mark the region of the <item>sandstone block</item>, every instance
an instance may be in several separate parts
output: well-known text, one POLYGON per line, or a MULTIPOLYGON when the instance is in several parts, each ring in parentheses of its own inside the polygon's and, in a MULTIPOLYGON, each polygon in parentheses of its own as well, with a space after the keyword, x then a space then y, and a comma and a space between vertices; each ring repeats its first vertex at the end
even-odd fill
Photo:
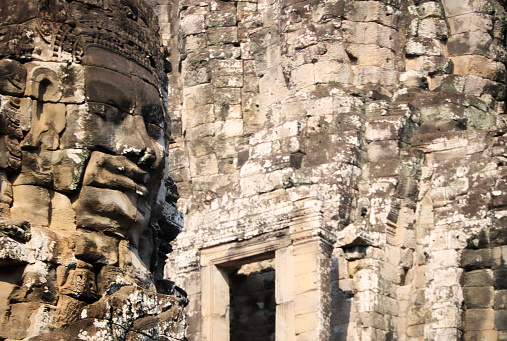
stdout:
POLYGON ((430 17, 434 17, 438 18, 444 15, 443 10, 443 9, 441 4, 436 2, 423 2, 425 3, 420 3, 417 8, 419 16, 423 18, 430 17))
POLYGON ((211 78, 211 71, 209 67, 209 63, 208 56, 200 54, 192 53, 188 57, 182 64, 182 68, 186 71, 183 77, 184 85, 187 87, 189 87, 201 84, 209 83, 211 78))
POLYGON ((354 76, 354 80, 353 84, 359 86, 370 84, 379 84, 385 86, 390 86, 396 83, 398 79, 398 75, 395 71, 391 70, 387 70, 383 68, 375 66, 367 65, 369 66, 353 66, 352 69, 354 76))
POLYGON ((239 59, 242 55, 243 53, 241 48, 233 46, 227 45, 224 46, 220 45, 209 46, 210 59, 239 59))
POLYGON ((199 33, 201 34, 190 35, 186 37, 185 43, 185 48, 186 48, 188 52, 198 52, 206 48, 207 44, 206 39, 206 37, 204 33, 199 33))
POLYGON ((494 305, 494 309, 497 310, 503 309, 507 309, 507 290, 498 290, 495 292, 494 305))
POLYGON ((493 272, 489 269, 481 269, 479 270, 467 271, 464 275, 464 286, 470 287, 491 286, 493 283, 493 272))
POLYGON ((369 174, 373 179, 377 178, 381 178, 395 176, 399 173, 399 167, 398 163, 391 160, 383 160, 385 161, 370 162, 369 167, 369 174))
POLYGON ((409 39, 405 47, 405 53, 410 56, 442 56, 441 42, 437 39, 422 37, 415 37, 409 39))
POLYGON ((366 22, 378 22, 384 25, 388 26, 395 27, 398 21, 399 15, 394 8, 381 2, 367 1, 362 1, 360 2, 347 2, 345 10, 345 17, 351 21, 366 22))
POLYGON ((304 88, 309 86, 315 84, 315 72, 313 64, 305 64, 291 71, 290 81, 293 86, 300 88, 304 88))
POLYGON ((210 154, 195 159, 195 161, 191 161, 190 168, 193 175, 196 176, 210 175, 217 174, 218 170, 218 165, 217 158, 215 154, 210 154))
POLYGON ((26 220, 31 222, 31 224, 36 224, 46 226, 49 224, 50 194, 48 190, 42 187, 27 185, 19 185, 17 186, 13 186, 13 196, 14 202, 11 211, 11 217, 16 220, 26 220))
POLYGON ((501 268, 507 264, 507 246, 498 246, 493 248, 492 257, 493 255, 493 269, 501 268))
POLYGON ((499 332, 495 330, 484 330, 482 331, 466 331, 464 336, 464 340, 466 341, 485 340, 483 341, 496 340, 501 340, 497 337, 499 337, 499 332))
POLYGON ((46 151, 39 153, 28 151, 22 151, 22 168, 21 172, 14 182, 14 185, 38 185, 47 187, 51 187, 52 177, 51 170, 52 166, 51 164, 53 151, 46 151))
POLYGON ((229 119, 224 122, 223 131, 223 135, 226 137, 235 137, 243 135, 243 120, 239 119, 229 119))
POLYGON ((43 148, 53 150, 57 149, 60 143, 59 139, 59 135, 66 126, 66 105, 62 103, 44 103, 39 111, 37 111, 32 118, 32 128, 28 135, 23 142, 23 146, 38 147, 41 143, 43 148))
POLYGON ((106 236, 103 233, 81 230, 80 229, 78 234, 74 234, 73 238, 75 245, 75 254, 77 258, 92 264, 97 263, 107 265, 112 265, 118 263, 118 240, 114 238, 106 236))
POLYGON ((123 274, 121 270, 118 266, 108 265, 104 265, 97 276, 96 282, 98 295, 111 294, 113 293, 123 286, 131 284, 122 280, 123 274))
POLYGON ((295 318, 295 329, 296 333, 301 334, 299 333, 309 332, 313 331, 318 324, 317 316, 313 313, 308 313, 310 314, 296 315, 295 318))
POLYGON ((206 28, 213 27, 218 27, 235 26, 237 21, 236 17, 236 13, 235 11, 233 12, 213 12, 207 15, 206 18, 206 28))
POLYGON ((207 30, 208 40, 208 45, 213 45, 230 44, 238 42, 238 31, 237 27, 212 27, 207 30))
POLYGON ((368 147, 368 156, 369 160, 374 162, 396 158, 399 152, 398 143, 394 140, 385 140, 383 141, 375 141, 370 143, 368 147))
POLYGON ((186 107, 183 111, 184 115, 182 122, 182 128, 187 131, 204 124, 213 123, 215 119, 214 110, 214 106, 211 104, 196 106, 192 99, 186 102, 186 107))
POLYGON ((21 156, 22 154, 19 141, 15 137, 4 135, 0 137, 0 168, 14 170, 18 170, 22 164, 22 160, 21 156))
POLYGON ((0 219, 0 236, 5 236, 24 243, 30 240, 31 236, 30 229, 30 224, 25 221, 15 221, 8 219, 2 218, 4 219, 0 219))
POLYGON ((10 298, 12 302, 41 302, 52 305, 56 304, 57 297, 56 274, 54 267, 46 263, 38 261, 34 262, 30 259, 31 262, 25 268, 23 275, 22 282, 17 289, 13 291, 10 298))
POLYGON ((47 158, 51 160, 51 168, 53 179, 54 188, 57 190, 66 191, 73 191, 78 188, 82 179, 84 168, 90 156, 90 152, 85 149, 65 149, 53 152, 48 152, 41 154, 41 158, 47 158))
POLYGON ((479 0, 475 1, 465 4, 462 3, 458 0, 445 0, 441 2, 443 6, 447 15, 451 17, 459 15, 473 12, 484 13, 491 13, 493 10, 493 5, 489 1, 485 0, 479 0))
POLYGON ((60 139, 60 148, 65 149, 71 149, 92 148, 99 146, 107 150, 114 150, 115 146, 114 139, 114 129, 111 129, 112 124, 106 124, 100 115, 108 116, 114 114, 115 110, 111 107, 106 105, 98 106, 91 108, 87 105, 68 105, 66 114, 67 118, 67 125, 60 139), (93 130, 94 134, 91 133, 93 130))
POLYGON ((387 140, 394 140, 399 138, 400 130, 403 126, 404 122, 404 117, 396 116, 383 116, 381 117, 373 117, 368 119, 366 123, 366 127, 365 136, 368 141, 387 140))
POLYGON ((473 31, 452 35, 448 40, 447 47, 450 55, 453 56, 465 55, 468 54, 475 55, 492 56, 489 52, 492 44, 492 38, 490 34, 486 32, 478 31, 473 31))
MULTIPOLYGON (((187 147, 191 152, 193 157, 200 157, 211 154, 216 148, 216 142, 213 137, 200 137, 202 138, 192 140, 192 141, 187 147)), ((188 134, 191 136, 194 134, 188 134)))
POLYGON ((215 75, 217 76, 212 76, 212 83, 215 87, 220 88, 239 88, 243 87, 244 83, 243 79, 243 75, 215 75))
POLYGON ((136 219, 137 209, 133 199, 122 192, 114 190, 89 186, 83 186, 79 196, 83 196, 83 200, 78 200, 74 207, 76 214, 76 226, 91 229, 96 229, 111 232, 116 232, 121 234, 125 233, 125 227, 129 225, 124 222, 133 221, 136 219))
POLYGON ((82 308, 86 305, 85 302, 79 300, 66 295, 60 295, 58 301, 57 308, 58 314, 58 318, 54 327, 58 328, 68 324, 76 321, 79 319, 82 308))
POLYGON ((257 3, 255 2, 244 2, 242 1, 237 3, 237 11, 238 21, 240 22, 248 20, 248 17, 254 14, 257 10, 257 3))
POLYGON ((468 55, 464 56, 456 56, 449 58, 452 60, 454 67, 454 73, 457 74, 469 75, 473 75, 493 80, 499 80, 505 77, 506 72, 505 65, 501 63, 495 62, 488 58, 481 55, 468 55))
POLYGON ((465 304, 468 309, 487 308, 491 308, 493 306, 493 302, 494 294, 493 287, 489 286, 485 287, 476 286, 478 287, 468 287, 464 288, 464 294, 465 304))
POLYGON ((429 17, 431 18, 426 18, 419 21, 417 30, 417 34, 421 37, 441 39, 446 39, 448 35, 447 23, 443 19, 438 18, 429 17))
POLYGON ((450 73, 452 69, 452 65, 453 65, 451 60, 447 58, 438 56, 420 56, 420 57, 409 59, 407 61, 407 69, 413 69, 417 70, 419 69, 429 73, 429 74, 442 73, 450 73))
POLYGON ((243 75, 243 63, 241 60, 227 59, 221 60, 223 59, 216 59, 210 61, 210 65, 212 69, 212 75, 243 75))
POLYGON ((185 87, 183 90, 184 104, 184 109, 200 106, 214 104, 214 91, 216 91, 211 84, 201 84, 193 86, 189 87, 185 87))
POLYGON ((494 329, 494 325, 495 319, 494 320, 495 311, 492 309, 468 309, 465 313, 465 322, 468 330, 490 330, 494 329))
POLYGON ((65 195, 58 192, 50 191, 51 199, 51 216, 50 227, 57 229, 74 230, 75 226, 75 213, 72 207, 71 200, 65 195))
POLYGON ((380 24, 372 22, 355 22, 345 20, 342 24, 342 29, 344 33, 345 40, 348 42, 358 44, 368 44, 377 45, 380 47, 395 49, 394 38, 395 30, 380 24))
POLYGON ((355 44, 351 44, 346 46, 346 50, 349 55, 353 57, 354 62, 353 63, 354 65, 367 66, 373 66, 380 67, 384 69, 394 69, 394 54, 392 50, 387 48, 383 48, 376 45, 355 44))
POLYGON ((468 32, 474 31, 478 31, 487 32, 492 30, 493 26, 493 18, 491 15, 483 13, 480 14, 476 13, 467 13, 456 16, 450 17, 448 20, 449 28, 453 35, 468 32))
POLYGON ((28 333, 30 326, 31 321, 30 321, 29 317, 39 308, 41 304, 37 302, 23 302, 21 303, 17 303, 12 305, 10 312, 12 317, 0 325, 0 334, 2 337, 14 339, 22 339, 26 337, 28 333))
POLYGON ((199 14, 188 14, 183 17, 180 23, 180 28, 183 34, 188 35, 193 35, 205 32, 205 18, 204 14, 199 14))
POLYGON ((497 269, 493 271, 494 285, 495 289, 501 289, 499 290, 507 289, 507 269, 497 269))
POLYGON ((483 268, 490 267, 492 263, 491 254, 491 249, 486 249, 472 250, 468 249, 463 251, 461 258, 461 262, 462 266, 466 269, 478 269, 483 268))
POLYGON ((352 79, 352 74, 350 66, 345 63, 332 61, 324 61, 315 63, 314 69, 315 75, 315 82, 319 84, 320 83, 336 83, 347 84, 351 83, 352 79))
POLYGON ((408 336, 414 338, 409 340, 418 340, 422 337, 424 337, 424 324, 419 324, 421 325, 412 325, 407 327, 407 334, 408 336))
POLYGON ((502 309, 500 310, 496 310, 495 313, 495 330, 498 330, 507 331, 507 309, 502 309))

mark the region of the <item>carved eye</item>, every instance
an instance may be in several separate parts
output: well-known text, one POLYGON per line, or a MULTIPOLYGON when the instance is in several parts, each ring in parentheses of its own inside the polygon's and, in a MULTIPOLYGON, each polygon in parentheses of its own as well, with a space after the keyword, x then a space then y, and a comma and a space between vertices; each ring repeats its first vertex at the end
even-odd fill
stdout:
POLYGON ((126 115, 127 114, 118 109, 114 107, 107 104, 101 103, 97 103, 91 102, 93 103, 89 103, 90 112, 100 117, 105 121, 110 122, 117 124, 123 121, 126 115))
POLYGON ((151 124, 155 125, 159 127, 163 127, 164 123, 164 114, 162 108, 158 105, 144 105, 142 108, 142 115, 145 122, 151 124))

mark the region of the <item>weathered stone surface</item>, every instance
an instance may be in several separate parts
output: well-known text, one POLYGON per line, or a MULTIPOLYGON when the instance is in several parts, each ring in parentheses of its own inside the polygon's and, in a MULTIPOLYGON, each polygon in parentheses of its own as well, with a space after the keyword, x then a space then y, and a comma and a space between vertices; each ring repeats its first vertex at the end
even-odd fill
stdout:
MULTIPOLYGON (((0 7, 0 209, 2 216, 30 220, 32 239, 19 229, 1 235, 15 250, 27 250, 26 257, 11 264, 17 271, 3 282, 7 293, 0 296, 3 317, 0 338, 19 339, 149 339, 183 338, 181 305, 154 290, 176 293, 172 283, 167 291, 157 281, 165 275, 190 290, 189 340, 227 339, 232 335, 226 313, 231 310, 229 273, 253 258, 272 259, 275 264, 276 339, 335 340, 500 340, 506 338, 505 323, 506 234, 505 128, 505 2, 497 0, 272 1, 116 0, 21 1, 5 0, 0 7), (166 105, 172 120, 171 164, 166 168, 166 105), (162 26, 161 35, 172 53, 161 52, 150 4, 156 11, 162 26), (168 242, 185 225, 163 274, 165 255, 171 248, 168 242), (168 171, 179 187, 160 183, 168 171), (57 283, 44 292, 44 278, 57 283), (172 68, 168 87, 163 73, 172 68)), ((252 313, 248 319, 258 324, 249 336, 261 335, 265 315, 252 313)))
MULTIPOLYGON (((181 229, 181 213, 177 213, 174 204, 178 197, 176 188, 167 176, 166 151, 169 134, 169 119, 167 111, 167 73, 171 68, 161 41, 155 12, 145 0, 113 1, 76 0, 66 1, 8 1, 0 3, 0 302, 0 339, 19 340, 90 340, 139 339, 148 337, 152 340, 183 339, 185 324, 183 309, 187 301, 173 285, 158 285, 163 276, 163 263, 171 249, 169 243, 181 229)), ((231 18, 218 16, 208 22, 216 27, 230 24, 231 18)))
POLYGON ((4 95, 23 95, 25 90, 27 73, 25 69, 22 64, 14 60, 8 59, 4 59, 0 61, 0 93, 4 95))
MULTIPOLYGON (((189 340, 223 339, 232 334, 225 314, 229 289, 218 276, 210 277, 204 255, 230 247, 243 243, 246 252, 248 243, 289 229, 292 247, 312 233, 337 239, 328 252, 307 251, 310 259, 331 257, 332 267, 319 267, 308 277, 290 275, 311 266, 311 261, 291 266, 291 255, 277 247, 274 256, 282 265, 278 269, 292 285, 277 281, 279 309, 276 339, 355 340, 465 340, 502 338, 501 330, 495 326, 495 298, 503 289, 505 230, 505 112, 505 5, 503 1, 408 0, 357 1, 353 0, 257 1, 212 2, 180 1, 171 7, 172 23, 165 26, 167 41, 173 48, 172 63, 181 65, 180 74, 171 79, 170 105, 179 110, 172 115, 177 123, 170 172, 179 187, 178 207, 185 213, 185 223, 166 268, 172 279, 189 289, 191 298, 189 340), (314 286, 329 296, 311 301, 303 288, 314 286), (323 316, 311 310, 311 302, 330 315, 323 316), (206 287, 211 281, 223 295, 206 287)), ((217 266, 234 267, 243 261, 240 257, 227 265, 210 256, 217 266)))
POLYGON ((10 264, 28 263, 28 252, 25 247, 25 246, 18 242, 8 237, 2 236, 0 239, 0 263, 5 265, 10 264))

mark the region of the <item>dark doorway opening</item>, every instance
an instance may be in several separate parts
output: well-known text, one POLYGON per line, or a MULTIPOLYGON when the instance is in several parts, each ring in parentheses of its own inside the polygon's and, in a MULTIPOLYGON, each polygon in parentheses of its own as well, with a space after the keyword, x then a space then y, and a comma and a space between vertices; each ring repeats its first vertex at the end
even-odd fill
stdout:
POLYGON ((230 341, 275 341, 275 335, 276 313, 275 288, 275 274, 274 259, 270 259, 261 261, 245 264, 230 273, 229 277, 230 299, 230 341))

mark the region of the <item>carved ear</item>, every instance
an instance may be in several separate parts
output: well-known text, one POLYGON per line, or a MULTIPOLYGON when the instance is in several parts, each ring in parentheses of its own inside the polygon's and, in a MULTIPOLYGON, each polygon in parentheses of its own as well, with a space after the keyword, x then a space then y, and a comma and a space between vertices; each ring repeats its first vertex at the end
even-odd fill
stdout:
POLYGON ((46 66, 36 66, 28 71, 28 80, 27 95, 37 99, 42 102, 59 102, 62 97, 62 89, 61 78, 58 76, 56 71, 46 66))

